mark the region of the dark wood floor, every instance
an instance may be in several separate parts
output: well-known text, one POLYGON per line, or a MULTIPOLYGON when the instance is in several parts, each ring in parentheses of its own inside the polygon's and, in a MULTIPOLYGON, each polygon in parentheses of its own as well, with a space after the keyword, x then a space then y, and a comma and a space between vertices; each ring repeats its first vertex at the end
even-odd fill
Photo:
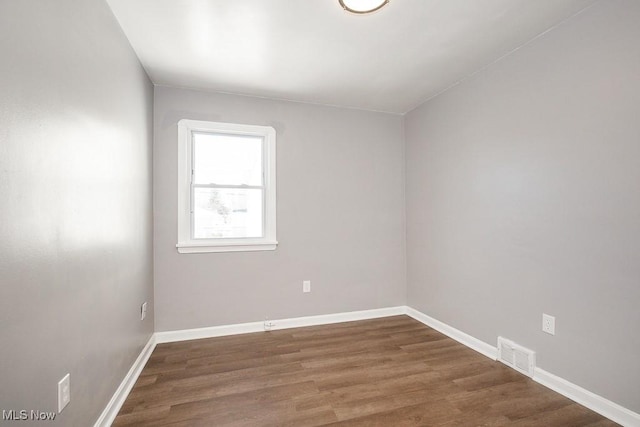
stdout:
POLYGON ((498 362, 494 362, 405 315, 387 318, 158 345, 115 421, 114 426, 310 426, 337 424, 355 426, 608 426, 614 423, 531 380, 498 362))

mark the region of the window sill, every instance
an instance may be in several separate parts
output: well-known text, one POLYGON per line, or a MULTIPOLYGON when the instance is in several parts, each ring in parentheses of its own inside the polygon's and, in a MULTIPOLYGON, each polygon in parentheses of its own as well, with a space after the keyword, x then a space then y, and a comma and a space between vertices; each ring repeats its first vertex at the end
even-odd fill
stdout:
POLYGON ((236 252, 260 251, 275 250, 278 243, 277 241, 248 241, 246 242, 228 242, 217 244, 213 244, 209 242, 203 243, 195 243, 191 242, 187 243, 178 243, 176 247, 179 253, 185 254, 196 253, 236 252))

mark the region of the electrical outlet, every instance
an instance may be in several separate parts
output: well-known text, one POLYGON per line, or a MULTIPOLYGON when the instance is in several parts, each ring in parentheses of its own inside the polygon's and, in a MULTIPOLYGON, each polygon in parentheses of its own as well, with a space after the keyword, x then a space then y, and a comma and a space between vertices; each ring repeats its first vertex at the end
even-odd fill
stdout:
POLYGON ((146 316, 147 312, 147 302, 144 302, 141 306, 140 312, 141 314, 141 320, 144 320, 146 316))
POLYGON ((542 324, 542 328, 543 332, 553 335, 555 335, 555 317, 543 313, 542 324))
POLYGON ((303 282, 303 292, 306 293, 311 292, 311 282, 310 280, 306 280, 304 281, 303 282))
POLYGON ((69 404, 70 400, 70 374, 66 374, 58 383, 58 414, 69 404))

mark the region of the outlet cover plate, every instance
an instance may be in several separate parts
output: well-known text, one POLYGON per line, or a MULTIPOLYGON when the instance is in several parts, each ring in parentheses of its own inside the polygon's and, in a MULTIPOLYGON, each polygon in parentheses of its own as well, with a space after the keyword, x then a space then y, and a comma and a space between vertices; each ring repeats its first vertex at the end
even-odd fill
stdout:
POLYGON ((143 320, 146 318, 147 310, 147 302, 144 302, 141 306, 141 320, 143 320))
POLYGON ((58 383, 58 414, 69 404, 70 400, 70 375, 68 372, 58 383))
POLYGON ((553 335, 555 335, 555 317, 543 313, 542 328, 543 332, 553 335))
POLYGON ((311 282, 310 280, 306 280, 304 281, 303 282, 303 292, 306 293, 311 292, 311 282))

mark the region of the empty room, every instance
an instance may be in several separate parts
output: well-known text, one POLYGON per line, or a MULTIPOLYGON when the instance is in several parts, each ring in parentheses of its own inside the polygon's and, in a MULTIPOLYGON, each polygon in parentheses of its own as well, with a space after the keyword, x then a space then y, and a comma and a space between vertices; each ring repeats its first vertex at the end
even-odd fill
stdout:
POLYGON ((0 0, 0 426, 145 426, 640 426, 640 0, 0 0))

